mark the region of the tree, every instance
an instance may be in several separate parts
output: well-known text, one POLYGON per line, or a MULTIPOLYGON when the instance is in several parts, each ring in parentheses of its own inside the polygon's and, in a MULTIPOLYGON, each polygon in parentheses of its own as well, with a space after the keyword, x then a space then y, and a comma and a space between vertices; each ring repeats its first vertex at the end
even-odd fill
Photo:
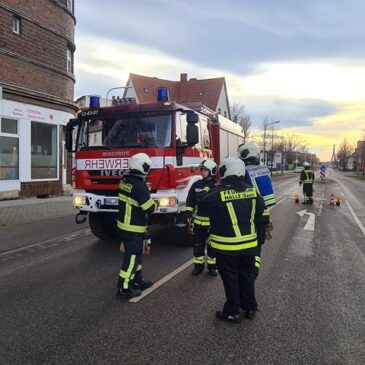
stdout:
POLYGON ((246 111, 246 109, 244 105, 239 103, 233 103, 230 108, 230 113, 232 120, 236 123, 241 126, 243 134, 244 134, 244 142, 249 137, 250 133, 249 129, 251 126, 251 117, 246 111))
POLYGON ((337 155, 337 159, 339 163, 340 168, 345 169, 346 169, 348 159, 352 154, 354 150, 353 146, 347 142, 346 138, 345 138, 339 148, 337 155))
POLYGON ((303 140, 302 141, 301 137, 293 134, 286 134, 283 139, 283 150, 285 151, 285 155, 287 163, 290 164, 294 163, 295 160, 300 160, 303 164, 304 160, 303 154, 304 156, 307 151, 307 146, 303 140))

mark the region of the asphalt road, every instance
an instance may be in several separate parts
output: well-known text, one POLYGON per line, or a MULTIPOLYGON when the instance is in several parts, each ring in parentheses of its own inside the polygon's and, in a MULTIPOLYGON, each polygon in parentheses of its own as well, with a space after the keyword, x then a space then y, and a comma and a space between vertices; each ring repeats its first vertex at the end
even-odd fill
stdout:
MULTIPOLYGON (((315 182, 315 202, 313 206, 296 204, 292 196, 299 191, 298 174, 274 180, 279 203, 270 211, 274 225, 273 238, 263 248, 262 267, 257 283, 257 295, 260 311, 254 321, 245 320, 239 325, 216 321, 214 312, 223 307, 224 295, 221 279, 207 276, 192 277, 190 265, 136 303, 118 301, 115 297, 115 288, 121 257, 118 251, 118 242, 102 242, 94 238, 87 227, 74 226, 70 216, 2 229, 2 238, 7 237, 6 246, 1 246, 0 263, 0 364, 249 364, 365 364, 365 274, 364 257, 365 233, 362 229, 365 225, 365 183, 335 171, 328 171, 326 183, 315 182), (327 205, 330 193, 343 196, 340 207, 327 205)), ((144 276, 157 282, 191 260, 192 249, 183 245, 183 238, 171 227, 154 227, 152 254, 144 260, 144 276)))

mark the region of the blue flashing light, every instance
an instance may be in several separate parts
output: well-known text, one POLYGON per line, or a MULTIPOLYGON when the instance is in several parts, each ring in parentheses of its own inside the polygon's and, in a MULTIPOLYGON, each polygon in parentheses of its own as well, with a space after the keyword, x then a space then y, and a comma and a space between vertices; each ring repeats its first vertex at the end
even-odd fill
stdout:
POLYGON ((169 89, 167 88, 158 88, 157 91, 157 101, 165 101, 165 102, 170 100, 169 89))
POLYGON ((92 95, 90 96, 89 107, 92 108, 100 108, 100 96, 96 95, 92 95))

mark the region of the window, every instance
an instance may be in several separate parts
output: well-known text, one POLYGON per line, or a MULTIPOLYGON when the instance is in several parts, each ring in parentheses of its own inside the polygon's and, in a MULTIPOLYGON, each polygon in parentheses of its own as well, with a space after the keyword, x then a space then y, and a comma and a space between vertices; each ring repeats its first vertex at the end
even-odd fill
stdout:
POLYGON ((72 14, 73 12, 73 0, 67 0, 67 8, 72 14))
POLYGON ((211 148, 210 143, 210 137, 208 128, 206 120, 201 120, 200 122, 202 141, 202 147, 205 149, 209 149, 211 148))
POLYGON ((198 96, 204 96, 204 91, 199 91, 198 94, 198 96))
POLYGON ((31 122, 31 179, 42 179, 57 178, 57 159, 58 155, 57 150, 58 150, 57 137, 57 126, 54 125, 36 122, 31 122))
POLYGON ((20 34, 20 29, 21 21, 20 17, 14 15, 13 18, 13 32, 17 34, 20 34))
POLYGON ((0 180, 19 180, 19 138, 17 134, 17 120, 14 120, 6 118, 0 118, 0 180))
POLYGON ((67 72, 72 73, 73 73, 73 55, 70 49, 67 49, 67 72))

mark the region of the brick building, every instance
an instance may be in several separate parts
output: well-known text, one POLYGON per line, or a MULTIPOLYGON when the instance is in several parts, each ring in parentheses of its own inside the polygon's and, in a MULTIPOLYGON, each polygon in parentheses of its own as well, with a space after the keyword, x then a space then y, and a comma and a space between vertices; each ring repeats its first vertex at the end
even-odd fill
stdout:
POLYGON ((73 0, 0 0, 0 199, 6 197, 43 195, 63 193, 63 185, 69 183, 67 176, 67 154, 64 149, 64 135, 66 122, 74 115, 76 108, 73 103, 74 89, 73 55, 75 50, 74 37, 75 18, 73 0))

